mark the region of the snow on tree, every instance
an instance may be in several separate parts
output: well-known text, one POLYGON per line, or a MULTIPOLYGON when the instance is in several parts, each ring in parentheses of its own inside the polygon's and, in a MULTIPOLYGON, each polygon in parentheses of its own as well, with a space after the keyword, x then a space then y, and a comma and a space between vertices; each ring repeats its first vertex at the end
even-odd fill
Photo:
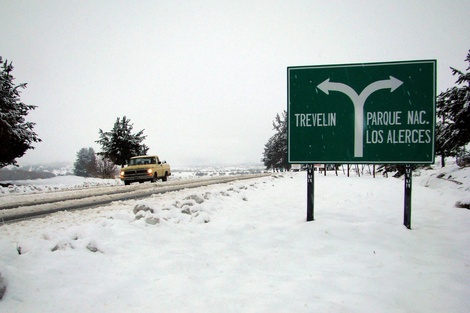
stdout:
POLYGON ((94 177, 97 172, 97 161, 94 149, 90 147, 90 148, 81 148, 77 154, 77 159, 74 165, 74 173, 76 176, 87 177, 94 177))
POLYGON ((97 164, 96 162, 97 170, 97 176, 104 179, 107 178, 114 178, 116 173, 117 169, 116 165, 109 159, 105 157, 101 156, 102 157, 97 158, 97 164))
POLYGON ((130 119, 127 119, 125 115, 122 120, 118 117, 111 132, 105 132, 101 129, 99 129, 100 140, 95 141, 102 146, 102 151, 97 154, 109 159, 114 163, 122 166, 126 165, 129 159, 134 156, 141 155, 146 155, 149 148, 141 142, 147 137, 143 135, 143 129, 135 134, 132 134, 133 124, 130 123, 130 119))
MULTIPOLYGON (((456 83, 458 85, 448 89, 444 92, 440 93, 437 99, 437 114, 439 118, 436 127, 436 153, 442 155, 442 166, 445 165, 444 160, 446 156, 458 156, 470 141, 470 72, 464 73, 454 68, 451 68, 454 76, 458 76, 456 83)), ((469 49, 466 60, 469 64, 467 71, 470 70, 470 51, 469 49)))
POLYGON ((273 128, 276 132, 268 141, 265 145, 262 161, 267 169, 274 169, 272 170, 284 169, 288 170, 290 166, 287 159, 287 112, 284 110, 281 117, 278 113, 273 122, 273 128))
POLYGON ((26 88, 26 83, 20 84, 16 86, 13 83, 14 78, 11 74, 13 67, 6 59, 3 63, 1 55, 0 57, 1 68, 0 73, 0 140, 1 144, 0 149, 0 168, 10 165, 17 165, 16 158, 22 157, 28 149, 34 149, 32 143, 41 141, 33 130, 35 123, 30 122, 26 122, 25 118, 30 110, 34 110, 37 106, 27 105, 20 101, 20 89, 26 88))

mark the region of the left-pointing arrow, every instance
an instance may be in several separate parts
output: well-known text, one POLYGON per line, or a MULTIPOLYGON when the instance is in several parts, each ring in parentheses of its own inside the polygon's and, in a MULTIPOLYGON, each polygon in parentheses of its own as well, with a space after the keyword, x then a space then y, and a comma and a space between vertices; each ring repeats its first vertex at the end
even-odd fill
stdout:
POLYGON ((321 90, 326 94, 329 95, 329 91, 335 91, 340 92, 346 94, 354 103, 354 101, 358 96, 356 92, 349 86, 345 84, 336 82, 330 82, 330 79, 328 78, 320 84, 317 87, 321 90))

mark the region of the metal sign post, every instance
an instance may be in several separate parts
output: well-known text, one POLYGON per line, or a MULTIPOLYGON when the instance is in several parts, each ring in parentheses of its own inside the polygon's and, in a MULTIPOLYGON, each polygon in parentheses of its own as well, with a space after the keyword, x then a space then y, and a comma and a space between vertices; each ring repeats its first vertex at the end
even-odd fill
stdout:
POLYGON ((314 168, 313 164, 308 164, 307 167, 307 221, 313 221, 314 219, 314 168))
POLYGON ((404 191, 404 225, 409 229, 411 229, 411 205, 412 183, 412 166, 408 164, 405 169, 404 191))

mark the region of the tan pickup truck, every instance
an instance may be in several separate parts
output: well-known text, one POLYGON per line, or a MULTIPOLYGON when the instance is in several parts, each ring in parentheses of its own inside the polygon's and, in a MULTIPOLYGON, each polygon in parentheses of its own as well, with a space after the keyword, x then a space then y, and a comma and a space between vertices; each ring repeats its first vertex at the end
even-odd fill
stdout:
POLYGON ((121 169, 120 176, 121 180, 124 181, 125 185, 128 185, 133 182, 137 182, 141 183, 147 181, 156 182, 159 178, 163 181, 167 181, 167 177, 171 175, 170 165, 165 161, 161 162, 158 156, 154 155, 150 156, 140 156, 132 157, 129 161, 129 165, 121 169))

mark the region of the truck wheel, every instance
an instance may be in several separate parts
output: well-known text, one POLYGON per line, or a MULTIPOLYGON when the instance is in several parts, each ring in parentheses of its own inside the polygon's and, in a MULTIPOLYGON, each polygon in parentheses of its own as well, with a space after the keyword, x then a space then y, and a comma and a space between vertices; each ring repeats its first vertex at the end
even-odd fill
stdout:
POLYGON ((127 185, 125 186, 130 185, 130 181, 124 181, 124 184, 127 185))
POLYGON ((167 178, 167 174, 165 171, 165 174, 162 179, 163 182, 166 182, 168 177, 167 178))
POLYGON ((152 183, 156 183, 158 179, 158 177, 156 173, 155 173, 151 181, 152 183))

